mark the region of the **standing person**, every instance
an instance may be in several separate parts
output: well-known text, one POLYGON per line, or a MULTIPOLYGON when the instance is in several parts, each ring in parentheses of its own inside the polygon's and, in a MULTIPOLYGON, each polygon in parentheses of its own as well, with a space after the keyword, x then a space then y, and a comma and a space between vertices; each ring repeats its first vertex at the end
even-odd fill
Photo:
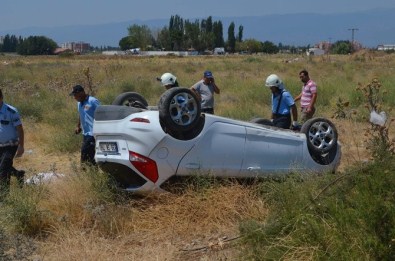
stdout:
POLYGON ((24 171, 17 171, 13 166, 13 161, 14 157, 19 157, 23 155, 24 151, 24 131, 18 110, 10 105, 3 102, 3 94, 0 88, 0 198, 6 194, 9 190, 10 183, 10 179, 11 175, 16 176, 20 185, 23 185, 24 171))
POLYGON ((302 123, 306 121, 307 120, 312 118, 315 112, 315 105, 317 97, 317 88, 316 83, 312 80, 310 79, 309 74, 306 70, 302 70, 299 74, 299 77, 303 83, 302 92, 297 96, 294 99, 295 102, 299 100, 300 100, 301 108, 301 119, 302 123))
POLYGON ((298 116, 296 106, 294 100, 292 96, 289 92, 285 90, 284 85, 281 79, 275 74, 272 74, 267 77, 265 84, 268 88, 269 87, 272 93, 272 114, 271 119, 273 126, 286 129, 289 129, 291 125, 291 113, 293 118, 292 129, 297 128, 298 124, 297 119, 298 116))
POLYGON ((214 114, 214 93, 219 94, 220 94, 220 90, 218 86, 216 85, 215 80, 211 71, 205 71, 203 75, 203 79, 196 83, 191 87, 191 91, 192 90, 197 94, 201 101, 201 111, 204 113, 214 114))
POLYGON ((166 89, 167 90, 174 87, 178 87, 179 85, 177 81, 177 80, 176 76, 170 73, 164 73, 161 77, 157 77, 157 80, 161 82, 162 86, 164 86, 166 89))
POLYGON ((86 94, 84 88, 80 85, 75 85, 69 96, 74 96, 74 99, 78 101, 77 106, 79 114, 79 117, 76 129, 75 130, 75 134, 79 134, 82 130, 83 140, 81 151, 81 163, 88 163, 94 165, 96 164, 94 159, 95 151, 95 140, 93 134, 93 129, 94 113, 97 108, 100 104, 99 100, 92 96, 86 94))

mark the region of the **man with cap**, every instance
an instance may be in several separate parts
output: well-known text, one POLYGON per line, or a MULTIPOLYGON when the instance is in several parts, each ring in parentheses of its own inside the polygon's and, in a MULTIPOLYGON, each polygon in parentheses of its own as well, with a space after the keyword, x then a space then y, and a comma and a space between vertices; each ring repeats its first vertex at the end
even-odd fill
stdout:
POLYGON ((205 71, 203 75, 203 79, 196 83, 191 87, 191 90, 195 92, 200 99, 201 101, 201 111, 204 113, 214 114, 214 93, 219 94, 220 94, 220 90, 218 86, 216 84, 213 75, 211 71, 205 71))
POLYGON ((14 157, 19 157, 23 155, 24 151, 24 132, 20 116, 17 109, 10 105, 3 102, 3 94, 0 88, 0 200, 9 190, 10 183, 10 179, 11 175, 15 175, 17 178, 20 185, 23 185, 24 171, 17 171, 13 166, 13 161, 14 157))
POLYGON ((77 108, 79 113, 79 117, 76 129, 75 130, 75 134, 78 134, 82 132, 83 137, 83 141, 81 149, 81 163, 86 163, 90 164, 95 165, 94 154, 95 156, 95 140, 93 134, 93 129, 94 113, 97 108, 100 104, 99 100, 92 96, 86 94, 84 88, 80 85, 75 85, 69 96, 74 96, 74 98, 77 102, 77 108))

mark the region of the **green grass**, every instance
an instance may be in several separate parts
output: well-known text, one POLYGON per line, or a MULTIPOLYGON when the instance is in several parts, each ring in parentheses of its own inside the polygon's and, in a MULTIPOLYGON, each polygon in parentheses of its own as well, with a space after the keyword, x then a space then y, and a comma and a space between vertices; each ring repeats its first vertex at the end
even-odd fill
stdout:
POLYGON ((392 260, 395 256, 395 158, 390 158, 383 163, 373 163, 351 169, 340 175, 312 176, 313 177, 296 176, 280 183, 272 182, 261 183, 260 194, 270 205, 270 215, 266 223, 261 223, 251 220, 246 221, 241 224, 240 229, 245 238, 246 249, 245 253, 251 260, 296 260, 392 260))

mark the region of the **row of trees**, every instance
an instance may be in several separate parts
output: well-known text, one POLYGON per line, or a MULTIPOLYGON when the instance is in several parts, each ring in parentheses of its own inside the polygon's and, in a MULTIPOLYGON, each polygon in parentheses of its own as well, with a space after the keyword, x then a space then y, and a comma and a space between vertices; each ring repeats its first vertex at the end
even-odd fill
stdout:
MULTIPOLYGON (((216 47, 225 47, 227 52, 232 53, 237 52, 256 53, 260 52, 269 53, 277 53, 285 50, 292 53, 303 52, 310 47, 304 47, 284 46, 280 43, 277 45, 269 41, 262 42, 254 39, 249 39, 243 40, 243 26, 239 25, 237 36, 235 33, 236 27, 233 21, 229 26, 227 32, 228 39, 224 40, 223 26, 221 21, 213 21, 211 16, 201 21, 197 20, 193 21, 185 20, 176 14, 170 18, 169 25, 157 30, 151 30, 147 25, 133 25, 128 28, 128 35, 119 41, 119 47, 123 50, 138 48, 142 50, 167 50, 176 51, 195 50, 201 53, 207 50, 212 50, 216 47)), ((45 55, 52 54, 58 45, 52 40, 44 36, 31 36, 27 38, 17 37, 14 35, 6 35, 0 45, 0 52, 16 52, 22 55, 45 55)), ((354 51, 353 44, 349 41, 337 41, 330 48, 330 52, 336 54, 348 54, 354 51)), ((112 47, 101 48, 95 47, 92 51, 110 50, 112 47)))
POLYGON ((25 39, 20 36, 16 37, 15 35, 6 35, 3 40, 3 42, 0 46, 0 52, 16 52, 21 55, 44 55, 53 54, 54 50, 57 48, 57 44, 53 40, 43 36, 30 36, 25 39))
POLYGON ((146 25, 133 25, 128 28, 128 35, 120 40, 119 45, 122 50, 125 50, 135 48, 140 48, 143 50, 149 50, 153 49, 177 51, 193 49, 202 52, 206 50, 212 50, 216 47, 226 47, 229 52, 236 52, 236 42, 242 42, 243 34, 243 26, 239 25, 237 37, 235 34, 235 25, 232 21, 228 28, 228 38, 227 42, 224 41, 223 32, 223 26, 221 21, 213 21, 211 16, 201 21, 197 20, 193 21, 182 19, 180 16, 176 15, 170 17, 169 26, 166 26, 159 30, 153 31, 146 25))
MULTIPOLYGON (((178 51, 195 50, 201 53, 207 50, 212 50, 216 47, 225 47, 227 52, 231 53, 238 52, 256 53, 260 52, 269 53, 278 53, 279 51, 286 50, 295 54, 298 50, 306 51, 310 46, 303 47, 283 46, 280 42, 278 46, 269 41, 262 42, 255 39, 249 39, 243 40, 243 26, 239 25, 237 34, 235 34, 236 26, 232 21, 227 29, 227 41, 224 40, 223 25, 221 21, 213 21, 211 16, 201 21, 197 20, 193 21, 182 19, 180 16, 176 15, 170 17, 169 25, 154 31, 150 29, 147 25, 139 25, 135 24, 127 28, 129 34, 119 41, 119 45, 122 50, 138 48, 142 50, 161 50, 178 51)), ((331 46, 330 52, 336 54, 345 54, 352 53, 354 49, 351 42, 342 40, 335 43, 331 46)))

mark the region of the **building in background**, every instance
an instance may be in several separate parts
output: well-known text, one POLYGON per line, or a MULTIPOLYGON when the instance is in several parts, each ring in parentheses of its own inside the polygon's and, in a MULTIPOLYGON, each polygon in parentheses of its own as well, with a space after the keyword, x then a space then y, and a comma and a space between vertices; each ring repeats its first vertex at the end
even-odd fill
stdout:
POLYGON ((382 51, 386 51, 395 50, 395 44, 381 44, 383 45, 378 45, 377 50, 382 51))
POLYGON ((63 43, 60 48, 72 50, 73 52, 78 53, 85 53, 89 51, 90 49, 90 45, 89 43, 85 43, 80 41, 81 42, 73 42, 63 43))

